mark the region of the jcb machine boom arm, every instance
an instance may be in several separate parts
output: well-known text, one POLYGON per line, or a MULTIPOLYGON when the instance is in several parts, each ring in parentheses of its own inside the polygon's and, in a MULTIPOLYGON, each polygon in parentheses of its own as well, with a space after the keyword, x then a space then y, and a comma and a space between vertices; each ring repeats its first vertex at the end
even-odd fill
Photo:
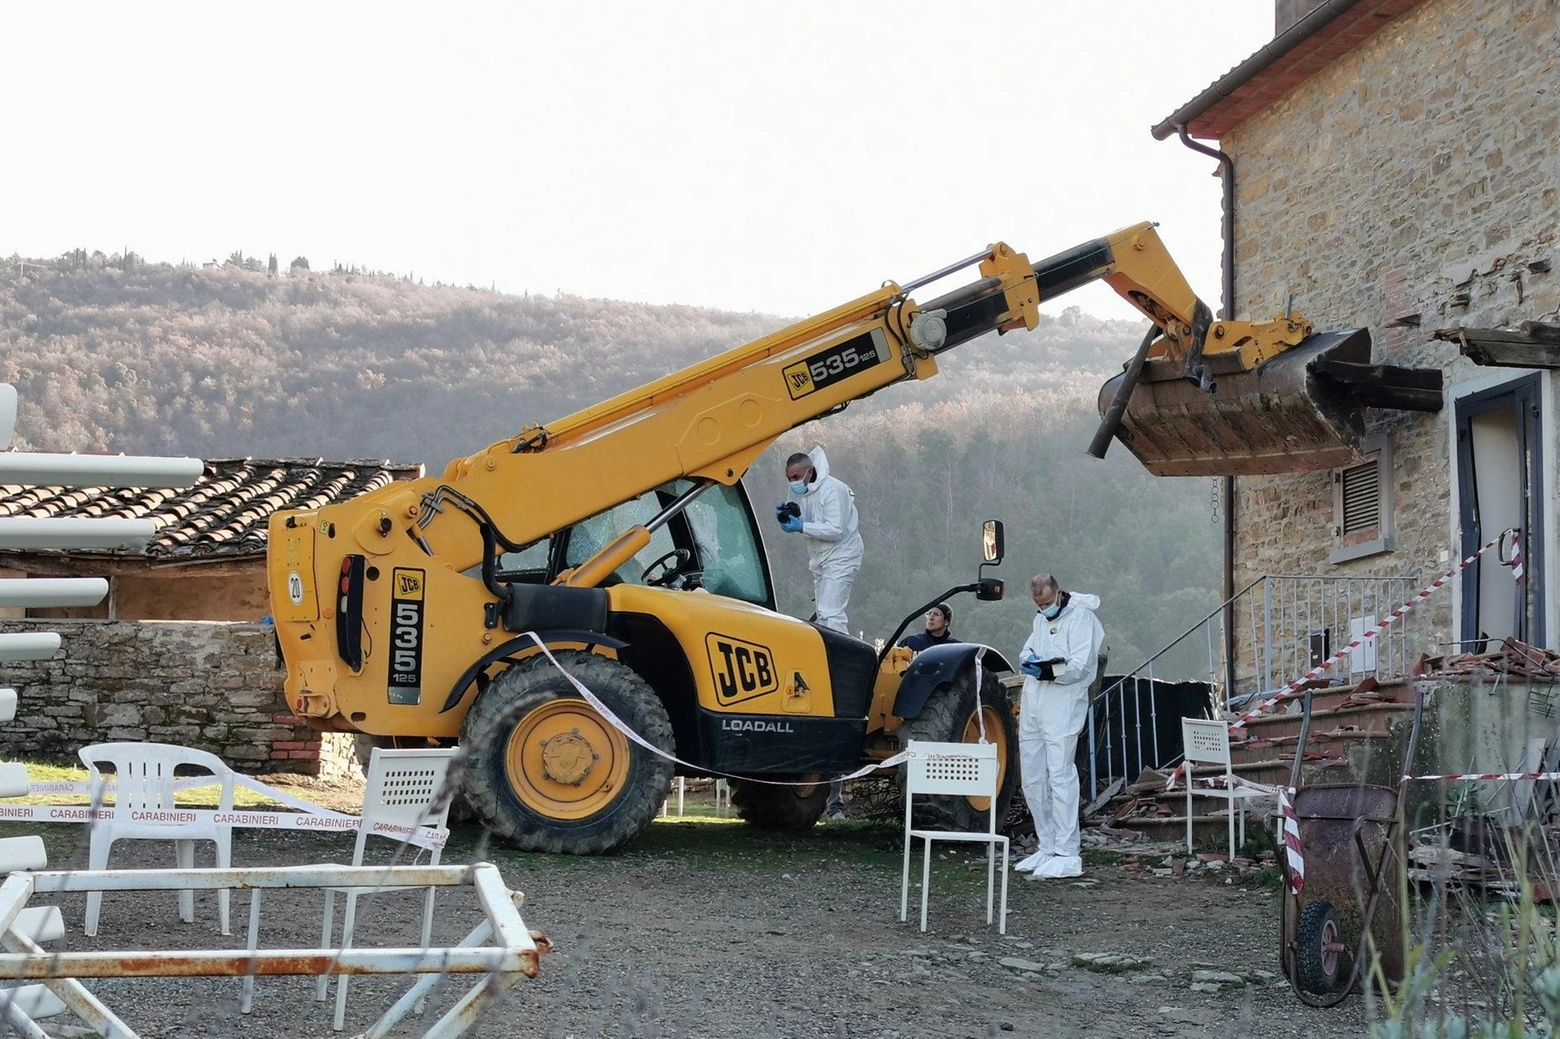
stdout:
MULTIPOLYGON (((1123 418, 1124 442, 1155 473, 1248 472, 1287 451, 1287 468, 1331 466, 1353 456, 1360 434, 1352 429, 1318 431, 1265 444, 1262 430, 1278 389, 1262 395, 1238 435, 1223 435, 1198 423, 1200 417, 1238 418, 1206 397, 1211 390, 1233 405, 1223 380, 1254 371, 1307 340, 1312 325, 1297 313, 1265 323, 1215 322, 1169 255, 1152 224, 1142 223, 1032 264, 1004 244, 902 286, 889 282, 875 292, 543 427, 537 426, 450 465, 438 479, 394 485, 381 494, 387 526, 376 519, 363 538, 371 546, 404 528, 443 564, 459 569, 481 561, 481 541, 446 509, 448 488, 478 506, 502 543, 519 546, 679 476, 732 484, 780 434, 903 379, 926 379, 937 373, 934 355, 992 331, 1036 327, 1040 303, 1101 278, 1153 322, 1142 379, 1123 418), (982 279, 920 306, 907 295, 917 288, 978 263, 982 279), (1173 415, 1176 433, 1201 429, 1198 445, 1180 451, 1154 430, 1173 415), (569 485, 568 494, 514 493, 521 472, 527 485, 569 485), (1164 405, 1140 406, 1161 382, 1174 387, 1164 405)), ((579 569, 568 583, 590 586, 592 576, 614 568, 604 565, 579 569)))
MULTIPOLYGON (((865 643, 776 614, 756 525, 738 482, 757 457, 784 432, 899 381, 932 377, 937 354, 989 332, 1036 327, 1041 302, 1102 278, 1154 323, 1133 366, 1140 381, 1113 414, 1128 447, 1156 472, 1232 471, 1273 454, 1260 419, 1236 436, 1196 427, 1215 452, 1187 437, 1159 439, 1151 394, 1167 381, 1189 390, 1214 419, 1244 419, 1220 409, 1239 398, 1239 383, 1308 350, 1309 322, 1293 314, 1270 323, 1214 322, 1146 222, 1035 263, 1003 243, 904 285, 894 284, 545 426, 533 426, 447 466, 441 475, 388 486, 347 502, 272 517, 267 569, 290 707, 317 729, 351 730, 375 739, 460 740, 474 747, 466 794, 494 831, 534 848, 583 852, 614 848, 652 818, 673 767, 624 739, 541 666, 530 632, 571 654, 622 718, 697 769, 744 775, 817 775, 891 746, 900 722, 929 739, 940 739, 923 705, 938 697, 967 697, 934 712, 947 726, 1006 716, 958 655, 898 678, 865 643), (910 293, 974 265, 979 279, 922 305, 910 293), (701 541, 695 520, 743 540, 738 553, 701 541), (545 563, 528 571, 504 562, 545 545, 545 563), (724 591, 708 580, 712 560, 729 569, 724 591)), ((1281 451, 1349 452, 1348 429, 1284 439, 1281 451)), ((1180 401, 1166 406, 1182 422, 1197 409, 1180 401)))

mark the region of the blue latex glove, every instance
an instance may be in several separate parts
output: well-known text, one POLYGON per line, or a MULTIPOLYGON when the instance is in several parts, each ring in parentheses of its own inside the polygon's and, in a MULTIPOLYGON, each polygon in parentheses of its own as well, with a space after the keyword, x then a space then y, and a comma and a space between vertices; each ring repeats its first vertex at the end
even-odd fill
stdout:
POLYGON ((803 532, 804 526, 803 522, 800 517, 790 516, 786 516, 781 519, 781 528, 788 532, 799 533, 803 532))
POLYGON ((1020 664, 1020 669, 1023 673, 1044 681, 1051 681, 1056 679, 1056 667, 1062 664, 1065 671, 1065 659, 1059 657, 1043 661, 1033 658, 1024 659, 1020 664))

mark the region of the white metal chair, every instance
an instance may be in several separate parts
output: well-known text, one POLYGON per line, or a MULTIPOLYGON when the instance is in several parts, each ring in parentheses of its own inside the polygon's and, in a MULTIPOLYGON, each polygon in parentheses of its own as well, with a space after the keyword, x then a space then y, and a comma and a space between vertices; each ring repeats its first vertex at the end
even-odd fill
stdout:
POLYGON ((987 925, 993 921, 993 896, 996 868, 996 849, 999 844, 1002 852, 999 933, 1005 934, 1009 847, 1009 838, 997 832, 996 806, 1000 768, 995 744, 981 744, 928 742, 911 740, 908 747, 901 913, 901 923, 907 919, 911 845, 916 837, 924 841, 920 929, 924 932, 927 927, 927 910, 932 844, 939 840, 986 843, 988 858, 987 925), (989 798, 988 829, 982 832, 951 831, 913 828, 914 797, 918 794, 989 798))
MULTIPOLYGON (((221 784, 216 813, 232 813, 234 798, 234 773, 220 758, 211 753, 174 745, 144 742, 113 742, 82 747, 78 755, 88 770, 91 802, 94 807, 104 807, 105 780, 98 766, 106 764, 114 766, 114 818, 94 818, 90 824, 89 869, 106 870, 111 846, 120 839, 173 841, 178 869, 194 869, 194 842, 213 841, 216 849, 216 866, 230 868, 232 825, 217 823, 212 813, 181 810, 175 803, 175 770, 182 767, 210 773, 214 785, 221 784), (133 820, 132 814, 147 817, 133 820)), ((99 890, 87 895, 84 932, 96 936, 102 896, 99 890)), ((230 934, 230 890, 220 889, 218 895, 221 934, 230 934)), ((194 921, 194 891, 179 891, 180 918, 188 924, 194 921)))
POLYGON ((1199 792, 1204 796, 1226 798, 1229 810, 1229 859, 1233 862, 1238 847, 1244 845, 1245 814, 1243 803, 1250 798, 1265 796, 1263 792, 1247 787, 1237 787, 1234 782, 1228 723, 1221 720, 1182 718, 1186 790, 1187 846, 1189 854, 1193 853, 1193 795, 1194 763, 1223 764, 1224 786, 1220 788, 1211 787, 1199 792), (1238 815, 1239 844, 1236 839, 1238 815))
MULTIPOLYGON (((429 866, 437 866, 448 830, 446 825, 451 797, 443 795, 447 770, 459 748, 393 749, 375 747, 372 751, 360 824, 351 865, 362 865, 367 839, 375 834, 427 850, 429 866), (419 835, 419 826, 435 831, 431 836, 419 835)), ((327 889, 320 948, 330 950, 334 924, 334 900, 337 893, 345 895, 340 949, 352 947, 357 898, 408 888, 389 886, 327 889)), ((349 975, 338 976, 333 1026, 335 1031, 343 1030, 349 975)), ((427 888, 421 935, 421 948, 430 947, 436 888, 427 888)), ((317 980, 316 1001, 325 1001, 331 976, 328 972, 317 980)), ((256 942, 254 927, 258 913, 251 912, 251 948, 256 942)))

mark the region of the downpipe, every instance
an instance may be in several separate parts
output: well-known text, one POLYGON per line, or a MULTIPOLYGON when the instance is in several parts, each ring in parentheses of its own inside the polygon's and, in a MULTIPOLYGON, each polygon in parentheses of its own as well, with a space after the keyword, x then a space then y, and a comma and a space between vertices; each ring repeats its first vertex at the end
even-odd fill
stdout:
MULTIPOLYGON (((1189 149, 1214 159, 1220 164, 1222 192, 1221 200, 1223 241, 1221 260, 1221 288, 1223 320, 1234 320, 1236 293, 1234 250, 1235 195, 1235 168, 1232 158, 1221 150, 1209 147, 1191 138, 1182 122, 1175 127, 1181 143, 1189 149)), ((1234 639, 1234 620, 1235 476, 1224 476, 1221 491, 1224 505, 1222 598, 1225 604, 1223 617, 1226 703, 1235 686, 1234 639)))

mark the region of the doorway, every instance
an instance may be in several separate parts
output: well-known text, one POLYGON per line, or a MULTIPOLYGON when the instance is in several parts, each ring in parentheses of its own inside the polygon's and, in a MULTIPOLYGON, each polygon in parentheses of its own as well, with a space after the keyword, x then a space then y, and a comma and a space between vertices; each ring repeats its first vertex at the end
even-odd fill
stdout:
POLYGON ((1516 540, 1528 578, 1520 585, 1514 581, 1511 566, 1503 565, 1494 548, 1469 567, 1463 585, 1460 638, 1463 652, 1483 652, 1483 644, 1510 637, 1533 644, 1542 644, 1545 634, 1543 564, 1545 521, 1539 375, 1533 375, 1458 399, 1455 414, 1462 556, 1466 558, 1506 529, 1521 528, 1516 540))

